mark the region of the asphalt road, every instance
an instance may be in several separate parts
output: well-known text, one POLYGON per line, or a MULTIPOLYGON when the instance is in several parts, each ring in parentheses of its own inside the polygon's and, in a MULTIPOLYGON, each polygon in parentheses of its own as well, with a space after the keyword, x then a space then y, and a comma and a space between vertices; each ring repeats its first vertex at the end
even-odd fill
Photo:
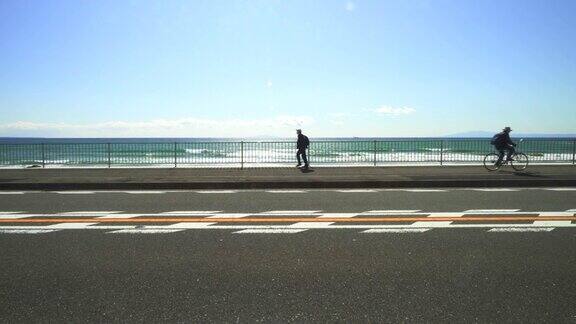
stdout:
MULTIPOLYGON (((576 322, 576 273, 576 227, 550 227, 544 232, 491 232, 487 227, 452 228, 448 225, 423 232, 397 233, 369 233, 354 229, 313 229, 287 234, 239 234, 227 229, 191 229, 168 233, 120 234, 104 230, 68 229, 38 234, 0 233, 0 322, 180 322, 184 321, 205 322, 351 321, 358 322, 576 322)), ((517 214, 565 212, 576 208, 576 191, 569 189, 514 189, 507 191, 480 191, 476 189, 450 189, 434 191, 384 190, 370 191, 307 190, 295 192, 244 191, 232 192, 205 191, 129 193, 68 192, 6 193, 0 194, 0 218, 25 213, 57 214, 84 211, 116 211, 118 215, 134 213, 161 213, 177 211, 210 211, 224 213, 255 213, 299 210, 330 214, 390 210, 419 210, 432 213, 463 212, 469 210, 517 209, 517 214)))

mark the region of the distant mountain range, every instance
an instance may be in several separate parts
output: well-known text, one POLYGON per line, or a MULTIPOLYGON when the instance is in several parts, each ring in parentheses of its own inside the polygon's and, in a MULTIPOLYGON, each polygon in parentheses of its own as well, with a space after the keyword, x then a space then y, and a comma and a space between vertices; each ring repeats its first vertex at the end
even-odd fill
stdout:
MULTIPOLYGON (((572 138, 576 137, 576 133, 517 133, 513 131, 510 136, 517 138, 522 137, 552 138, 563 138, 565 137, 572 138)), ((471 132, 466 132, 447 135, 444 137, 473 138, 483 138, 492 137, 497 132, 481 131, 469 131, 471 132)))

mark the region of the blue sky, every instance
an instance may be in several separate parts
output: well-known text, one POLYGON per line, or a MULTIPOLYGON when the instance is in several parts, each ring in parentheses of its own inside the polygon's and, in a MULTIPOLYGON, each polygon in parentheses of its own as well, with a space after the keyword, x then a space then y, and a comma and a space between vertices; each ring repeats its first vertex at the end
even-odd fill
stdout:
POLYGON ((162 137, 294 136, 294 129, 301 127, 309 136, 437 136, 476 130, 497 131, 508 124, 518 132, 576 133, 576 1, 544 0, 459 0, 313 1, 309 0, 179 1, 50 1, 4 0, 0 2, 0 136, 101 137, 162 137))

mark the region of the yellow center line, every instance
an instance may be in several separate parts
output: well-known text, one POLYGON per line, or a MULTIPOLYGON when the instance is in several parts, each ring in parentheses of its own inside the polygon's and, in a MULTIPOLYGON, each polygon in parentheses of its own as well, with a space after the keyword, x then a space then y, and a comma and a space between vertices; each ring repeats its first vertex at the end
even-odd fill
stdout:
POLYGON ((472 222, 484 221, 497 222, 522 221, 576 221, 576 216, 548 216, 544 217, 534 216, 507 216, 495 215, 493 216, 455 217, 378 217, 330 218, 294 217, 271 218, 267 217, 224 218, 186 217, 166 217, 156 218, 152 217, 144 218, 79 218, 77 219, 68 217, 64 218, 31 218, 9 219, 0 219, 0 223, 108 223, 179 223, 196 222, 219 223, 284 223, 307 222, 359 223, 366 222, 372 223, 385 222, 472 222))

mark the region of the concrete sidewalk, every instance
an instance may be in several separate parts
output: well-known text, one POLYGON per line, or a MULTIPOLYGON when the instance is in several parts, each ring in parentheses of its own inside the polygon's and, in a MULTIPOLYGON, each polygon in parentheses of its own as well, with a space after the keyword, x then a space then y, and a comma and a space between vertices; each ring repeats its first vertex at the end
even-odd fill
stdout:
POLYGON ((6 169, 0 170, 0 190, 103 190, 174 189, 246 189, 269 188, 371 188, 444 187, 515 187, 576 186, 576 165, 559 165, 557 166, 531 166, 524 172, 515 172, 510 167, 494 172, 487 171, 481 166, 443 166, 318 168, 303 172, 295 168, 239 169, 152 169, 148 168, 132 169, 6 169))

